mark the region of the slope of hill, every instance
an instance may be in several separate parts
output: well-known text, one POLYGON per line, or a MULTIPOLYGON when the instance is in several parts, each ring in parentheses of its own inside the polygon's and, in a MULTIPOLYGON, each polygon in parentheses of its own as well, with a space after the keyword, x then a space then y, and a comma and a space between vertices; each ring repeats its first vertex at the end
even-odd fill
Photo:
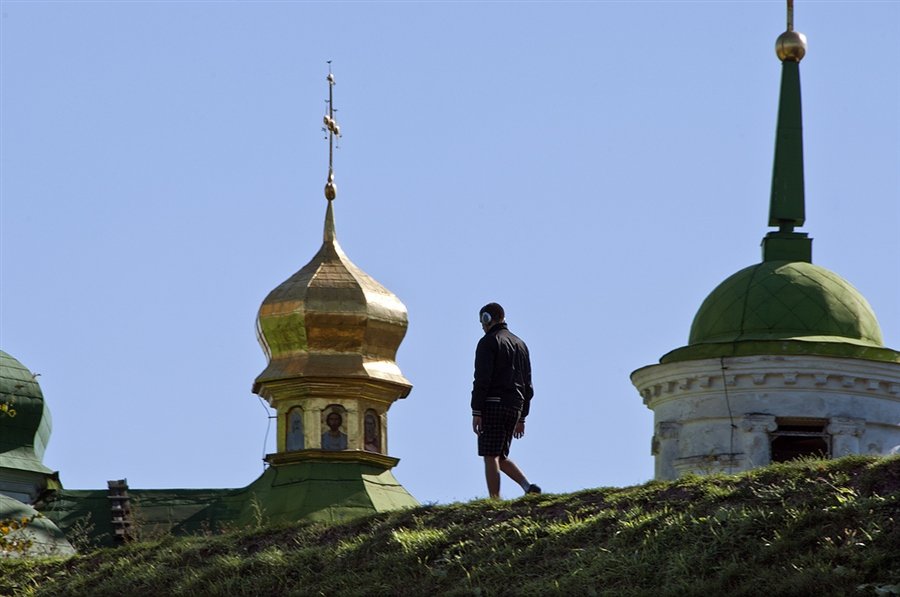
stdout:
POLYGON ((308 524, 268 527, 262 511, 254 528, 235 529, 221 535, 143 539, 117 549, 89 550, 67 559, 0 560, 0 595, 371 595, 375 594, 508 595, 536 594, 633 595, 896 595, 900 587, 900 458, 851 457, 832 461, 806 461, 776 465, 733 476, 694 477, 625 488, 603 488, 568 494, 531 496, 511 501, 487 501, 427 506, 330 525, 308 524))

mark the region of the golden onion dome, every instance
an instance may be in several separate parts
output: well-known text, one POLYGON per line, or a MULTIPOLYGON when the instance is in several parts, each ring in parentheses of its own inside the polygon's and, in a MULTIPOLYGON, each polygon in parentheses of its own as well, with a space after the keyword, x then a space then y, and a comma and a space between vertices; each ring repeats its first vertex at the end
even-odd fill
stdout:
POLYGON ((268 366, 256 379, 253 391, 258 394, 263 384, 299 378, 335 379, 354 378, 388 383, 397 387, 399 396, 407 395, 411 386, 395 363, 396 353, 405 335, 408 325, 406 307, 396 296, 350 261, 339 245, 335 235, 332 201, 328 201, 323 244, 311 261, 268 294, 258 311, 257 324, 258 339, 268 359, 268 366))

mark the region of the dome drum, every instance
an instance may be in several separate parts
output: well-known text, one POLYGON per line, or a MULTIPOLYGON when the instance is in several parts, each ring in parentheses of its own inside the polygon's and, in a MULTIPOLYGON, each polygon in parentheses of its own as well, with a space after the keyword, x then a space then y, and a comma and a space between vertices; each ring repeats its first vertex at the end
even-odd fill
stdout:
MULTIPOLYGON (((277 410, 279 419, 283 421, 277 439, 277 454, 291 453, 297 456, 308 456, 313 459, 347 459, 349 454, 376 456, 379 462, 387 462, 387 413, 390 403, 357 398, 343 399, 332 397, 306 397, 280 401, 277 410)), ((389 461, 396 465, 396 458, 389 461)))
POLYGON ((900 425, 896 424, 900 392, 900 371, 895 364, 842 357, 779 355, 768 354, 735 358, 697 359, 647 366, 632 373, 632 381, 654 416, 653 453, 656 479, 670 480, 687 473, 703 474, 713 472, 734 473, 777 461, 780 451, 787 446, 801 447, 812 435, 817 434, 822 456, 836 457, 848 454, 888 454, 900 448, 900 425))

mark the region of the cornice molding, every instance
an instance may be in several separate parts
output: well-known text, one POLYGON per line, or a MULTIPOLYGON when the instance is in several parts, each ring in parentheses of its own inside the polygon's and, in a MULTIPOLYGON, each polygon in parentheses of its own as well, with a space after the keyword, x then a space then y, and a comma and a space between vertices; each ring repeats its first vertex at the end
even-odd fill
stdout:
POLYGON ((828 392, 869 396, 900 401, 900 364, 886 363, 853 359, 842 359, 823 357, 758 356, 669 363, 645 367, 634 372, 630 378, 646 404, 662 400, 673 399, 683 395, 698 395, 721 392, 724 386, 730 391, 786 388, 795 391, 828 392))
POLYGON ((381 454, 357 450, 349 450, 335 451, 316 449, 305 449, 296 451, 275 453, 266 455, 265 461, 274 466, 305 462, 330 462, 343 463, 350 462, 370 465, 386 469, 392 468, 398 464, 400 459, 381 454))

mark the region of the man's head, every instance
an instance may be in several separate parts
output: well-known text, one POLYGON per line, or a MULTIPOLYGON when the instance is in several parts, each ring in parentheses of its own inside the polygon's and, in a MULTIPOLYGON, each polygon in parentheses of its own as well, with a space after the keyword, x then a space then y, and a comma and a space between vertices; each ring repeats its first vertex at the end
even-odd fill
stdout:
POLYGON ((505 315, 503 307, 497 303, 488 303, 487 305, 483 306, 479 312, 479 320, 485 332, 487 331, 495 325, 504 321, 505 315))

